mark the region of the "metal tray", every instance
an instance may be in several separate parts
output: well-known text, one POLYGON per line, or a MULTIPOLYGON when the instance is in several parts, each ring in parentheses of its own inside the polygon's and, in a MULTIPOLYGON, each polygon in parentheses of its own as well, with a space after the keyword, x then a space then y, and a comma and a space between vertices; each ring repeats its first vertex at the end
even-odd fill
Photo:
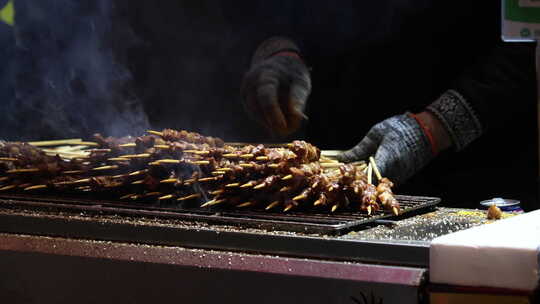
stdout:
POLYGON ((332 213, 310 212, 293 212, 283 213, 252 210, 189 208, 174 206, 160 206, 138 203, 127 203, 114 201, 79 198, 11 194, 9 195, 0 195, 0 203, 7 200, 12 205, 16 205, 34 209, 61 210, 99 214, 111 214, 120 216, 164 218, 192 222, 202 222, 210 224, 262 229, 271 231, 275 230, 284 231, 333 235, 338 235, 367 226, 390 222, 405 217, 432 210, 440 202, 440 198, 430 197, 395 195, 402 208, 402 214, 396 216, 379 211, 369 216, 365 213, 349 211, 344 211, 332 213))

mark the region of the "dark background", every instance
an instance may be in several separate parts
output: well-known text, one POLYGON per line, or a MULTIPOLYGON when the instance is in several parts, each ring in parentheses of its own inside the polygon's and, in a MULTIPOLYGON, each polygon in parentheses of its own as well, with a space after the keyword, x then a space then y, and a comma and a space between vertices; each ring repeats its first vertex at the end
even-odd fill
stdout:
MULTIPOLYGON (((456 83, 462 75, 486 58, 496 46, 500 46, 500 8, 496 0, 489 4, 473 1, 390 0, 365 3, 361 1, 210 1, 86 1, 60 0, 42 1, 16 0, 17 20, 11 36, 2 31, 2 36, 16 45, 5 61, 16 62, 16 71, 3 73, 15 84, 3 90, 6 102, 2 102, 0 137, 13 140, 77 137, 100 132, 113 135, 138 134, 148 127, 187 129, 233 141, 266 142, 287 140, 270 137, 247 117, 240 103, 239 88, 243 74, 249 69, 250 56, 261 41, 275 35, 292 36, 300 45, 306 62, 312 71, 313 91, 308 104, 309 125, 293 137, 303 137, 324 149, 347 149, 359 142, 372 125, 386 118, 407 111, 419 111, 456 83)), ((441 156, 398 192, 407 194, 441 196, 450 204, 476 207, 479 201, 495 196, 521 199, 526 207, 536 205, 536 184, 538 168, 534 69, 531 65, 531 82, 483 106, 486 112, 492 107, 498 118, 490 120, 489 129, 483 137, 458 154, 449 152, 441 156)), ((531 57, 534 45, 517 47, 530 48, 522 54, 531 57)))

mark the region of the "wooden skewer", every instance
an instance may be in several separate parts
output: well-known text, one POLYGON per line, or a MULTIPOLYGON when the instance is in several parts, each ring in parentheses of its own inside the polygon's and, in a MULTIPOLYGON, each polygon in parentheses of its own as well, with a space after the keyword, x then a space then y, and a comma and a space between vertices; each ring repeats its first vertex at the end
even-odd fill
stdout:
POLYGON ((171 159, 164 159, 156 161, 157 163, 162 164, 179 164, 183 162, 181 160, 171 159))
POLYGON ((239 155, 232 153, 228 153, 230 154, 223 154, 222 157, 227 158, 238 158, 239 156, 239 155))
POLYGON ((157 199, 159 200, 168 200, 174 198, 174 195, 170 194, 168 195, 162 196, 157 199))
POLYGON ((29 144, 36 147, 51 146, 55 146, 68 145, 77 144, 83 140, 81 139, 63 139, 61 140, 56 140, 40 141, 28 142, 28 144, 29 144))
POLYGON ((128 159, 137 158, 137 155, 133 154, 128 154, 120 156, 121 158, 128 159))
POLYGON ((372 167, 371 162, 368 166, 367 171, 368 169, 367 176, 367 180, 368 184, 372 184, 372 167))
POLYGON ((64 159, 81 158, 88 158, 89 156, 87 152, 74 152, 60 151, 48 149, 42 149, 42 151, 44 151, 46 155, 51 156, 57 156, 57 155, 64 159))
POLYGON ((249 188, 254 186, 254 183, 253 182, 250 182, 246 183, 240 186, 240 188, 249 188))
POLYGON ((148 197, 154 196, 158 196, 162 194, 161 192, 148 192, 150 193, 146 193, 145 196, 148 197))
POLYGON ((198 165, 209 165, 210 163, 211 162, 206 160, 203 160, 199 161, 192 161, 191 164, 198 165))
MULTIPOLYGON (((147 158, 151 156, 151 154, 147 153, 144 153, 140 154, 133 155, 129 158, 147 158)), ((124 157, 126 156, 121 156, 124 157)))
POLYGON ((210 151, 202 150, 200 151, 194 151, 193 153, 197 155, 201 155, 202 156, 211 154, 210 153, 210 151))
POLYGON ((266 182, 265 184, 264 182, 260 184, 255 186, 253 189, 261 189, 266 187, 266 182))
POLYGON ((331 211, 331 212, 335 212, 339 207, 339 204, 336 204, 332 206, 331 211))
POLYGON ((125 195, 121 197, 120 196, 120 200, 128 199, 135 195, 136 194, 129 194, 125 195))
POLYGON ((244 203, 243 203, 239 205, 238 205, 235 207, 241 208, 250 207, 248 206, 252 206, 255 204, 252 202, 246 202, 244 203))
POLYGON ((150 130, 145 131, 150 134, 160 136, 160 137, 163 136, 163 133, 158 131, 150 130))
POLYGON ((220 204, 226 201, 225 199, 215 200, 216 199, 209 201, 206 203, 200 206, 202 207, 213 206, 219 204, 220 204))
POLYGON ((101 146, 98 143, 92 142, 81 141, 81 142, 76 143, 77 145, 86 146, 101 146))
POLYGON ((72 182, 72 184, 76 184, 87 183, 91 181, 91 179, 89 178, 85 178, 87 179, 83 179, 77 180, 72 182))
POLYGON ((133 185, 137 185, 145 183, 144 182, 144 180, 139 180, 135 181, 131 183, 133 185))
POLYGON ((367 168, 367 164, 363 163, 365 164, 362 164, 358 166, 356 166, 356 168, 358 171, 362 171, 366 169, 367 168))
POLYGON ((228 168, 226 167, 224 168, 217 168, 216 171, 230 172, 234 170, 232 168, 228 168))
POLYGON ((93 167, 92 171, 97 171, 112 170, 117 169, 120 167, 116 165, 111 165, 109 166, 105 166, 94 168, 93 167))
POLYGON ((265 210, 269 210, 275 207, 281 203, 279 201, 275 201, 273 202, 266 207, 265 210))
POLYGON ((0 161, 15 161, 19 160, 17 158, 1 157, 0 156, 0 161))
POLYGON ((313 205, 316 206, 323 205, 323 202, 319 199, 320 200, 316 200, 313 205))
POLYGON ((193 178, 185 180, 183 184, 186 186, 188 186, 197 181, 197 179, 193 178))
POLYGON ((392 211, 394 215, 398 216, 400 213, 397 207, 392 207, 392 211))
POLYGON ((333 168, 338 168, 342 166, 344 164, 342 163, 320 163, 321 167, 326 169, 333 168))
POLYGON ((0 187, 0 191, 5 191, 10 190, 17 187, 16 185, 7 185, 9 186, 5 186, 1 188, 0 187))
POLYGON ((91 152, 98 153, 109 153, 113 150, 106 148, 102 148, 100 149, 95 149, 85 150, 85 152, 88 152, 93 153, 91 152))
POLYGON ((286 187, 282 187, 280 190, 280 192, 286 192, 291 190, 293 188, 289 186, 284 186, 286 187))
POLYGON ((240 184, 238 183, 231 183, 224 186, 227 188, 235 188, 240 186, 240 184))
POLYGON ((227 172, 223 171, 213 171, 211 174, 215 176, 221 176, 225 174, 227 172))
POLYGON ((137 143, 125 143, 127 144, 123 144, 119 145, 119 147, 124 148, 129 148, 138 146, 135 144, 137 143))
POLYGON ((369 158, 370 164, 372 167, 373 171, 374 171, 376 176, 379 181, 382 179, 382 176, 376 164, 375 160, 372 156, 370 157, 369 158))
POLYGON ((239 166, 243 168, 253 168, 256 167, 252 164, 240 164, 239 166))
POLYGON ((254 157, 254 155, 252 154, 243 154, 245 155, 241 155, 240 158, 245 159, 250 159, 254 157))
POLYGON ((68 171, 64 171, 61 173, 66 174, 81 174, 86 172, 83 170, 70 170, 68 171))
POLYGON ((10 174, 17 173, 31 173, 38 172, 41 170, 37 168, 29 168, 27 169, 14 169, 6 171, 6 173, 10 174))
POLYGON ((294 176, 291 174, 284 176, 281 180, 285 181, 288 180, 293 179, 294 176))
POLYGON ((166 184, 175 183, 179 180, 176 178, 172 178, 168 179, 165 179, 160 181, 161 184, 166 184))
POLYGON ((200 198, 201 196, 201 194, 199 193, 195 193, 197 194, 192 194, 184 197, 178 198, 177 201, 182 201, 189 200, 197 198, 200 198))
POLYGON ((209 194, 214 195, 219 195, 224 193, 225 191, 222 189, 218 190, 217 190, 209 192, 209 194))
POLYGON ((298 201, 303 200, 308 198, 309 197, 305 194, 300 194, 293 198, 294 201, 298 201))
POLYGON ((121 157, 116 157, 114 158, 109 158, 106 160, 111 161, 129 161, 129 159, 121 157))
POLYGON ((286 206, 283 211, 286 212, 287 212, 293 208, 295 206, 291 204, 287 206, 286 206))
POLYGON ((148 171, 146 170, 138 170, 140 171, 135 171, 128 174, 130 176, 135 176, 144 174, 148 171))
POLYGON ((154 148, 159 149, 167 150, 171 148, 169 145, 154 145, 154 148))
POLYGON ((257 159, 255 160, 262 161, 267 161, 271 159, 267 156, 259 156, 255 158, 257 159))
POLYGON ((214 177, 204 177, 206 178, 201 178, 197 180, 200 182, 204 182, 215 181, 219 179, 220 178, 214 177))
POLYGON ((370 215, 371 215, 372 211, 372 208, 370 204, 367 208, 367 214, 370 215))
POLYGON ((35 186, 31 186, 24 188, 24 191, 37 190, 41 189, 45 189, 49 186, 45 185, 33 185, 35 186))
POLYGON ((271 168, 276 169, 280 167, 280 165, 278 164, 269 164, 268 167, 271 168))

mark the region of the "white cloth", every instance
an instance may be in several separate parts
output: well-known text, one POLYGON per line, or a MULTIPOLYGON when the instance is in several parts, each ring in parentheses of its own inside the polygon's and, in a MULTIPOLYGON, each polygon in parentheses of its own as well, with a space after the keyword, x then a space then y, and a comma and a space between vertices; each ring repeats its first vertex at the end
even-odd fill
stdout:
POLYGON ((504 288, 529 291, 535 289, 539 283, 540 261, 540 210, 532 212, 439 237, 432 241, 430 249, 430 281, 434 283, 464 286, 504 288))

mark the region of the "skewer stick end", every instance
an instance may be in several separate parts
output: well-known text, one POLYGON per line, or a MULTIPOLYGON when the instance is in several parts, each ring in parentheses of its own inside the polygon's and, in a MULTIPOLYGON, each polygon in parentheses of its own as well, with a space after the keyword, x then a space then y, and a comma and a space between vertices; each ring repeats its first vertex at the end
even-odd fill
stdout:
POLYGON ((281 179, 284 181, 289 180, 293 178, 293 176, 294 175, 290 174, 285 176, 281 179))
POLYGON ((265 210, 269 210, 277 206, 278 204, 279 206, 279 201, 276 201, 268 205, 265 209, 265 210))
POLYGON ((158 131, 150 130, 145 131, 149 134, 160 136, 163 136, 163 133, 158 131))

